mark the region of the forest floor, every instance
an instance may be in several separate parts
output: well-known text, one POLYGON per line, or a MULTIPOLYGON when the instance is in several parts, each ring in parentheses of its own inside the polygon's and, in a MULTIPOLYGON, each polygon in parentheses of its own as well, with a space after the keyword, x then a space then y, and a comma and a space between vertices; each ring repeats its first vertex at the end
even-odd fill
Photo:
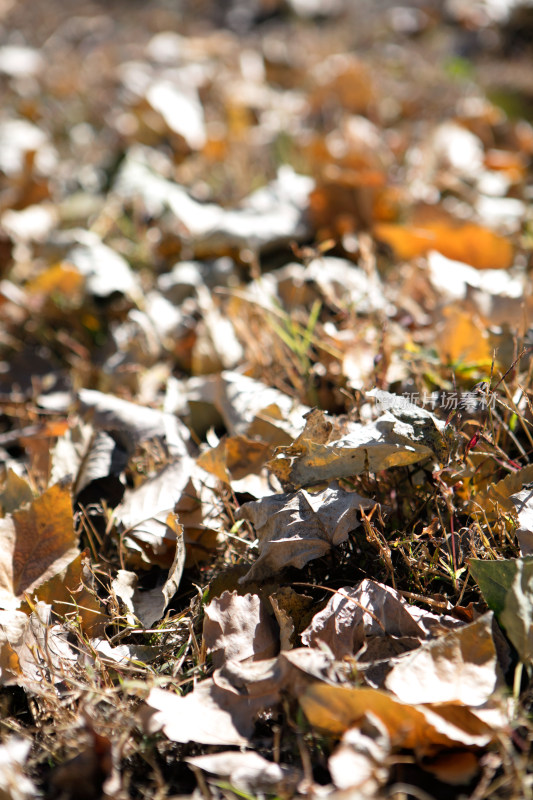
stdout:
POLYGON ((0 575, 0 795, 7 800, 109 798, 404 800, 532 798, 533 608, 533 343, 531 275, 533 242, 533 14, 524 6, 507 13, 505 3, 368 0, 127 0, 107 2, 0 0, 0 575))

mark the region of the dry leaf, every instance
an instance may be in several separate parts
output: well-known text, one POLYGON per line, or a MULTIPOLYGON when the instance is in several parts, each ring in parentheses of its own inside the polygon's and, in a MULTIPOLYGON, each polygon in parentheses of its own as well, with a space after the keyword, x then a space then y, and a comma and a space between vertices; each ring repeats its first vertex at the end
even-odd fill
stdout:
POLYGON ((333 594, 324 609, 316 614, 308 627, 302 634, 302 643, 315 648, 326 643, 335 658, 341 659, 347 655, 353 655, 361 648, 368 637, 374 636, 387 637, 391 636, 409 638, 409 648, 417 646, 417 642, 425 638, 425 632, 409 612, 409 607, 395 590, 373 581, 364 580, 355 588, 345 587, 340 589, 333 594))
POLYGON ((331 686, 324 683, 313 683, 298 697, 310 725, 339 736, 353 726, 359 725, 369 712, 379 718, 388 731, 392 746, 413 749, 420 755, 430 754, 444 747, 468 746, 485 747, 497 734, 464 706, 452 706, 444 704, 428 706, 403 704, 381 690, 369 688, 355 688, 331 686))
POLYGON ((281 651, 292 649, 295 645, 298 637, 306 626, 313 614, 314 600, 310 597, 298 593, 288 586, 284 586, 268 596, 280 629, 280 647, 281 651))
POLYGON ((174 514, 168 514, 165 522, 166 528, 174 533, 174 556, 164 583, 160 584, 149 590, 141 591, 137 589, 138 576, 133 572, 125 570, 119 570, 116 577, 112 582, 112 589, 117 597, 123 602, 129 612, 128 623, 135 626, 137 618, 147 629, 161 619, 170 601, 178 589, 185 564, 186 557, 183 526, 178 523, 174 514))
MULTIPOLYGON (((32 602, 39 601, 47 603, 58 616, 79 625, 82 631, 89 636, 103 635, 103 630, 109 619, 103 611, 93 586, 94 578, 89 566, 89 551, 85 550, 74 558, 63 570, 38 586, 32 591, 27 591, 25 596, 31 596, 32 602)), ((21 608, 28 608, 30 603, 25 601, 21 608)))
POLYGON ((254 751, 242 752, 230 751, 219 753, 186 758, 187 763, 202 770, 225 780, 238 790, 250 794, 265 793, 278 795, 287 791, 289 787, 294 791, 299 778, 299 773, 295 770, 267 760, 254 751))
POLYGON ((30 486, 27 482, 10 468, 7 471, 6 478, 0 496, 0 508, 2 515, 10 514, 23 505, 32 501, 34 496, 30 486))
POLYGON ((484 705, 503 683, 498 667, 496 650, 492 635, 493 616, 491 611, 472 623, 461 627, 435 640, 426 642, 419 648, 396 664, 386 678, 386 687, 400 700, 407 703, 446 703, 455 702, 470 706, 484 705))
POLYGON ((25 687, 32 692, 39 693, 47 688, 47 684, 61 683, 65 678, 72 677, 78 656, 67 641, 67 631, 63 626, 51 624, 51 607, 42 602, 38 602, 30 615, 17 611, 0 611, 0 639, 2 670, 2 682, 10 685, 15 683, 25 687))
POLYGON ((389 769, 386 763, 391 751, 390 737, 386 727, 371 711, 363 716, 358 727, 351 728, 344 733, 340 743, 328 760, 328 767, 334 784, 337 788, 342 790, 354 788, 364 793, 364 797, 373 798, 388 779, 389 769))
POLYGON ((121 437, 121 442, 129 453, 139 443, 156 437, 162 439, 174 457, 188 455, 187 444, 190 437, 187 429, 174 415, 143 406, 95 390, 81 389, 79 395, 80 407, 85 416, 89 418, 96 429, 114 432, 121 437))
POLYGON ((254 715, 264 706, 262 700, 238 695, 220 688, 209 678, 196 685, 193 691, 185 696, 181 697, 171 692, 156 688, 151 690, 142 713, 145 731, 152 733, 161 730, 171 741, 184 742, 192 741, 205 744, 246 746, 253 731, 254 715))
POLYGON ((432 250, 436 250, 446 257, 456 261, 460 261, 479 269, 508 269, 512 264, 514 255, 513 248, 509 240, 481 226, 471 223, 436 223, 410 227, 400 225, 381 223, 374 227, 374 235, 391 246, 400 260, 407 260, 424 255, 432 250))
POLYGON ((58 484, 53 486, 27 506, 0 520, 0 532, 3 538, 3 562, 0 566, 0 605, 4 608, 16 608, 26 592, 30 592, 67 567, 78 554, 77 539, 74 529, 70 493, 67 487, 58 484))
POLYGON ((294 493, 275 495, 244 504, 238 511, 237 518, 249 520, 254 526, 259 539, 259 557, 241 581, 261 580, 276 574, 282 569, 288 566, 302 567, 311 560, 323 556, 333 547, 345 542, 349 533, 360 525, 359 510, 371 507, 373 502, 353 492, 347 492, 335 483, 323 490, 313 493, 302 489, 294 493))
POLYGON ((247 659, 260 660, 270 658, 276 654, 279 649, 278 637, 275 635, 272 622, 260 597, 253 594, 239 595, 235 592, 225 592, 206 606, 204 612, 203 640, 208 652, 212 654, 213 663, 216 669, 229 660, 243 661, 247 659))
POLYGON ((408 402, 403 398, 376 389, 366 394, 376 397, 382 408, 390 408, 372 424, 349 423, 346 434, 336 441, 329 441, 325 444, 314 441, 308 437, 307 427, 294 443, 288 447, 279 448, 268 466, 284 485, 303 486, 336 479, 350 477, 366 471, 377 472, 392 467, 413 464, 435 455, 444 460, 449 456, 449 446, 443 430, 444 423, 424 409, 408 402))
POLYGON ((0 747, 0 794, 3 800, 31 800, 39 795, 36 785, 25 773, 25 764, 31 748, 31 741, 27 739, 20 739, 10 735, 0 747))
POLYGON ((448 363, 480 364, 491 365, 493 357, 493 350, 483 321, 473 313, 459 308, 455 305, 445 307, 442 312, 442 322, 438 327, 438 335, 436 339, 436 347, 443 362, 448 363))
POLYGON ((115 510, 115 518, 124 531, 124 542, 129 550, 129 562, 136 564, 156 564, 168 568, 174 559, 176 536, 173 514, 177 515, 184 528, 188 563, 192 564, 203 560, 210 555, 216 545, 217 531, 221 525, 221 500, 213 490, 213 477, 197 466, 192 458, 183 457, 167 465, 156 475, 148 479, 138 487, 127 491, 123 500, 115 510))

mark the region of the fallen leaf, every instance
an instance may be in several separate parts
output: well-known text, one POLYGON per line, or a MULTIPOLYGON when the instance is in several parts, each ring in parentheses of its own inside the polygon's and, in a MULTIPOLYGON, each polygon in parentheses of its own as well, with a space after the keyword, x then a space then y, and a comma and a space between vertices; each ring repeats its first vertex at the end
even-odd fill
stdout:
POLYGON ((318 443, 308 438, 306 429, 291 446, 278 448, 268 467, 283 484, 298 487, 336 479, 350 477, 366 471, 377 472, 392 467, 413 464, 435 455, 442 460, 448 460, 449 446, 444 429, 444 423, 423 408, 407 402, 404 398, 376 390, 366 394, 376 397, 382 406, 390 409, 373 423, 364 424, 351 422, 347 426, 347 433, 338 440, 318 443))
POLYGON ((313 614, 314 600, 310 597, 298 593, 288 586, 284 586, 268 596, 280 629, 280 650, 290 650, 296 645, 297 639, 307 625, 313 614))
POLYGON ((445 307, 442 312, 442 324, 438 327, 439 332, 436 342, 436 347, 442 360, 446 363, 456 363, 488 365, 492 363, 493 353, 488 335, 482 320, 471 312, 463 310, 455 305, 445 307))
POLYGON ((176 538, 173 515, 176 514, 183 527, 188 563, 192 564, 205 559, 216 546, 217 532, 221 525, 221 499, 214 491, 212 475, 203 471, 190 457, 183 457, 166 465, 160 472, 137 487, 126 492, 122 501, 115 510, 115 517, 124 532, 124 542, 128 548, 129 561, 136 564, 156 564, 168 568, 174 559, 176 538))
POLYGON ((248 594, 241 596, 236 593, 227 591, 206 606, 204 612, 203 640, 208 652, 212 654, 214 668, 221 667, 227 661, 252 659, 256 661, 273 657, 279 649, 278 637, 275 635, 273 625, 264 604, 258 595, 248 594))
POLYGON ((421 764, 422 768, 431 773, 439 780, 451 785, 458 785, 470 783, 477 774, 480 768, 479 757, 474 753, 470 751, 457 751, 450 753, 442 753, 430 759, 424 760, 421 764))
POLYGON ((9 736, 0 747, 0 790, 3 800, 31 800, 38 795, 38 790, 35 784, 26 774, 26 763, 31 747, 31 740, 9 736))
POLYGON ((334 784, 338 789, 345 790, 354 788, 362 792, 365 797, 375 797, 380 788, 384 786, 389 776, 389 769, 387 762, 391 752, 391 746, 390 737, 387 729, 381 720, 370 711, 363 716, 358 727, 351 728, 344 733, 340 743, 328 760, 328 767, 334 784))
POLYGON ((242 752, 228 751, 220 753, 191 757, 186 758, 188 764, 210 774, 224 779, 239 791, 249 794, 265 793, 278 795, 290 788, 295 791, 300 775, 297 770, 267 760, 254 751, 242 752))
POLYGON ((32 501, 34 496, 30 486, 27 482, 10 468, 7 471, 4 485, 0 494, 0 507, 3 515, 9 514, 19 508, 23 505, 32 501))
POLYGON ((30 691, 39 694, 51 684, 61 683, 66 678, 72 678, 78 659, 78 654, 73 650, 68 642, 68 633, 63 626, 52 623, 50 606, 42 602, 38 602, 30 615, 20 611, 0 610, 0 640, 2 667, 2 682, 9 685, 18 684, 30 691))
POLYGON ((313 683, 307 687, 299 697, 299 701, 310 724, 339 737, 351 727, 359 725, 367 713, 372 713, 383 723, 389 734, 393 747, 414 749, 418 756, 430 754, 444 747, 452 748, 458 745, 478 747, 486 746, 497 734, 463 706, 451 706, 444 704, 428 706, 407 704, 399 702, 383 691, 370 688, 351 688, 343 686, 333 686, 322 683, 313 683))
POLYGON ((470 706, 484 705, 498 689, 503 687, 503 679, 499 672, 496 649, 492 634, 493 616, 491 612, 470 623, 434 640, 423 643, 419 648, 400 660, 386 678, 386 686, 400 701, 408 703, 446 703, 455 702, 470 706))
POLYGON ((112 589, 116 595, 124 604, 129 613, 129 624, 136 626, 136 618, 148 629, 156 622, 161 619, 170 601, 177 591, 179 586, 186 560, 186 551, 182 526, 176 520, 175 514, 167 514, 165 522, 166 528, 174 534, 174 556, 164 583, 160 584, 149 590, 141 591, 137 588, 138 577, 136 573, 125 570, 119 570, 117 576, 112 582, 112 589))
POLYGON ((151 690, 141 715, 145 730, 151 734, 161 730, 171 741, 221 745, 247 745, 253 731, 255 714, 264 707, 262 700, 238 695, 220 688, 209 678, 197 684, 192 692, 181 697, 174 693, 156 688, 151 690))
POLYGON ((289 566, 301 568, 311 560, 323 556, 333 547, 347 540, 349 532, 360 526, 359 512, 361 508, 368 508, 374 505, 372 501, 332 484, 324 490, 312 493, 303 489, 293 493, 275 495, 244 504, 237 512, 237 518, 249 520, 254 526, 259 539, 259 557, 241 581, 262 580, 276 574, 282 569, 289 566))
POLYGON ((406 260, 425 255, 432 250, 438 251, 445 257, 468 264, 477 269, 508 269, 512 264, 514 255, 513 248, 509 240, 481 226, 471 223, 448 223, 423 224, 415 227, 384 223, 374 226, 375 237, 390 245, 399 259, 406 260))
MULTIPOLYGON (((32 591, 28 591, 24 594, 28 599, 31 595, 32 602, 39 601, 47 603, 58 616, 79 625, 84 634, 91 636, 102 635, 105 626, 109 620, 102 607, 94 589, 94 577, 89 568, 89 554, 86 550, 74 558, 63 570, 38 586, 32 591)), ((23 609, 30 608, 29 599, 22 604, 23 609)))
POLYGON ((348 655, 354 655, 363 645, 368 637, 374 636, 387 637, 391 636, 409 638, 409 649, 425 638, 425 632, 409 612, 409 605, 391 588, 370 580, 364 580, 355 588, 345 587, 338 590, 332 595, 324 609, 315 615, 310 624, 302 634, 302 641, 306 646, 315 647, 326 644, 335 658, 341 659, 348 655))
POLYGON ((82 389, 78 394, 82 412, 92 423, 96 429, 114 432, 118 435, 127 452, 131 452, 137 444, 150 439, 159 438, 163 440, 174 457, 188 455, 187 444, 190 438, 188 430, 174 415, 124 400, 115 396, 94 390, 82 389))
POLYGON ((0 606, 4 608, 13 608, 18 606, 25 593, 29 593, 66 568, 78 554, 77 539, 74 529, 70 492, 66 486, 57 484, 49 489, 27 506, 0 520, 0 532, 4 540, 3 553, 3 561, 0 565, 0 606))

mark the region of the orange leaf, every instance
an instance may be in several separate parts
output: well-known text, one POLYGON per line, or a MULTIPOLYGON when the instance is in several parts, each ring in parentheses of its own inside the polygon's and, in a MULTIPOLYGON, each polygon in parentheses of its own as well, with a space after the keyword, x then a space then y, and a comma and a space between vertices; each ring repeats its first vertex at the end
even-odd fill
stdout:
POLYGON ((448 258, 466 263, 478 269, 508 269, 513 263, 513 247, 507 239, 483 227, 473 223, 455 224, 440 222, 414 227, 382 223, 374 226, 375 236, 389 245, 399 259, 406 260, 427 254, 431 250, 436 250, 448 258))

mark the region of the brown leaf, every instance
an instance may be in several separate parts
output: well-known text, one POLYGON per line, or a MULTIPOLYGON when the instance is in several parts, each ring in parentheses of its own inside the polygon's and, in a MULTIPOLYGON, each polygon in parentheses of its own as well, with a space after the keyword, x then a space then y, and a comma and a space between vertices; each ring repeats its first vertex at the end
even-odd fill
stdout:
POLYGON ((313 613, 314 602, 312 598, 298 593, 288 586, 283 586, 268 596, 280 629, 280 650, 290 650, 295 646, 297 638, 309 621, 313 613))
POLYGON ((373 581, 365 580, 355 588, 346 587, 339 590, 332 595, 325 608, 314 616, 312 622, 302 634, 302 643, 312 647, 317 647, 324 643, 328 646, 335 658, 341 659, 345 656, 355 654, 363 645, 368 636, 386 636, 407 637, 411 639, 411 645, 424 638, 424 631, 410 614, 406 604, 393 589, 373 581))
POLYGON ((369 395, 377 398, 379 403, 389 410, 373 423, 363 424, 351 422, 347 427, 347 433, 339 440, 320 443, 308 438, 306 428, 292 445, 278 449, 268 466, 283 484, 297 487, 356 475, 365 471, 376 472, 392 467, 416 463, 435 454, 439 459, 445 459, 448 451, 442 430, 444 426, 434 415, 422 408, 407 403, 405 398, 374 390, 369 395))
POLYGON ((474 622, 452 631, 446 635, 425 643, 418 649, 396 664, 386 679, 386 686, 400 701, 408 703, 460 703, 470 706, 483 705, 503 683, 497 664, 497 654, 492 635, 493 615, 490 611, 474 622))
POLYGON ((11 734, 0 747, 0 785, 3 797, 7 800, 29 800, 38 796, 39 792, 32 779, 28 778, 26 762, 31 748, 31 740, 19 738, 11 734))
POLYGON ((125 530, 124 542, 129 549, 129 561, 135 565, 154 564, 169 568, 175 556, 176 536, 171 512, 175 513, 184 528, 188 563, 193 564, 203 560, 211 554, 216 544, 217 532, 221 525, 221 504, 219 496, 213 491, 214 478, 203 470, 190 457, 183 457, 167 465, 156 475, 137 487, 126 492, 123 500, 115 510, 115 518, 125 530))
POLYGON ((237 518, 252 521, 260 540, 259 557, 241 581, 265 579, 287 566, 303 567, 308 561, 320 557, 347 539, 349 532, 359 526, 359 509, 372 507, 373 502, 354 493, 345 491, 335 483, 323 490, 312 493, 302 489, 294 493, 274 495, 244 504, 238 511, 237 518))
POLYGON ((186 457, 188 453, 187 444, 190 438, 187 428, 174 415, 118 398, 110 394, 83 388, 79 393, 80 407, 85 416, 89 418, 96 429, 116 432, 121 437, 121 441, 130 451, 139 443, 157 437, 164 440, 171 453, 175 456, 186 457))
POLYGON ((343 587, 333 594, 324 609, 318 612, 302 635, 302 642, 312 648, 326 644, 334 656, 339 659, 355 654, 366 644, 366 649, 363 655, 365 664, 373 658, 383 659, 416 647, 429 636, 437 636, 462 623, 447 615, 441 617, 408 604, 396 590, 374 581, 365 579, 355 587, 343 587), (391 638, 394 637, 394 648, 390 650, 391 638))
POLYGON ((478 316, 469 311, 463 310, 455 305, 445 307, 442 312, 442 323, 439 327, 439 333, 435 341, 437 349, 443 361, 452 363, 463 362, 467 364, 491 364, 493 356, 493 350, 483 322, 478 316))
POLYGON ((239 480, 250 474, 258 474, 266 462, 272 456, 272 449, 269 444, 240 435, 241 436, 224 437, 217 446, 203 452, 197 460, 198 465, 215 476, 224 483, 230 483, 234 480, 239 480))
POLYGON ((46 683, 59 683, 71 674, 79 656, 72 650, 67 640, 67 632, 63 627, 51 624, 51 607, 39 601, 29 616, 25 613, 11 610, 7 611, 0 610, 0 648, 2 667, 2 683, 11 685, 15 683, 25 687, 33 692, 39 692, 46 688, 46 683))
POLYGON ((370 688, 350 688, 343 686, 331 686, 324 683, 313 683, 304 690, 299 699, 305 714, 310 724, 320 729, 339 736, 354 725, 359 725, 369 711, 380 719, 385 726, 391 739, 392 746, 413 749, 420 754, 432 753, 436 749, 460 745, 482 747, 487 745, 497 734, 463 706, 435 705, 431 706, 411 705, 399 702, 383 691, 370 688))
POLYGON ((196 685, 193 691, 185 696, 181 697, 174 693, 156 688, 151 690, 141 714, 145 730, 151 733, 161 730, 171 741, 184 742, 192 741, 205 744, 246 746, 253 731, 254 718, 256 713, 263 708, 263 700, 238 695, 220 688, 209 678, 196 685))
POLYGON ((228 660, 235 660, 239 661, 249 659, 256 661, 269 658, 275 655, 279 649, 278 637, 274 633, 272 621, 267 612, 264 604, 258 595, 250 594, 240 596, 235 592, 225 592, 219 597, 214 599, 204 610, 203 640, 208 653, 212 653, 213 663, 216 669, 221 666, 228 660))
POLYGON ((10 467, 7 471, 6 478, 3 488, 0 494, 0 508, 3 515, 11 513, 25 504, 33 501, 33 493, 27 481, 18 475, 10 467))
MULTIPOLYGON (((93 587, 93 576, 89 569, 88 551, 86 550, 75 557, 61 572, 55 575, 32 591, 25 594, 32 596, 32 600, 42 601, 51 606, 53 611, 60 617, 73 620, 79 624, 82 631, 89 636, 96 636, 101 635, 109 617, 104 613, 93 587)), ((21 607, 25 609, 30 607, 25 601, 21 607)))
POLYGON ((77 539, 74 529, 70 493, 67 486, 56 484, 25 508, 14 511, 12 515, 0 520, 0 533, 4 540, 3 555, 3 563, 0 563, 0 604, 5 608, 15 607, 26 592, 30 592, 53 576, 64 570, 78 554, 77 539))
POLYGON ((162 617, 170 601, 178 589, 185 563, 186 558, 183 528, 177 521, 174 514, 168 514, 166 521, 166 525, 168 529, 173 531, 175 536, 175 551, 173 560, 164 583, 146 591, 141 591, 137 589, 138 576, 133 572, 125 570, 119 570, 117 576, 112 583, 112 589, 115 594, 124 604, 128 612, 128 624, 136 625, 136 617, 145 627, 149 628, 162 617))

